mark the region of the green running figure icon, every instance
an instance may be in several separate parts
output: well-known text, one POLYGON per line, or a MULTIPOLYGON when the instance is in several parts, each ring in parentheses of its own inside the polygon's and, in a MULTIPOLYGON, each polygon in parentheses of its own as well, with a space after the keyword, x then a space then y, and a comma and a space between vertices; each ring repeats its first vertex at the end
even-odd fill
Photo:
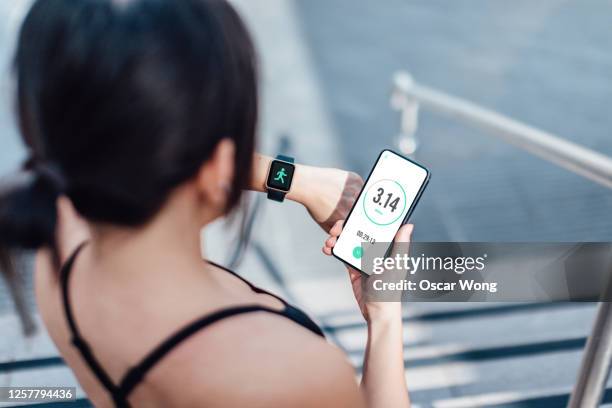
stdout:
POLYGON ((286 184, 285 183, 284 177, 288 175, 287 174, 285 168, 283 167, 282 169, 277 172, 274 181, 278 181, 280 180, 282 184, 286 184))

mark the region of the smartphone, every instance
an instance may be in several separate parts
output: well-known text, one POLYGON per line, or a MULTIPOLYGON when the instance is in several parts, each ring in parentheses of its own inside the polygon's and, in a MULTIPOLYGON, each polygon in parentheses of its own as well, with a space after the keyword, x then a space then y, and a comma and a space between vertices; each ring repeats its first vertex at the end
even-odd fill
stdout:
POLYGON ((342 231, 331 253, 335 257, 352 267, 365 273, 361 266, 361 259, 369 244, 380 243, 391 243, 400 227, 406 222, 419 200, 430 178, 430 171, 423 166, 391 150, 385 149, 379 155, 367 179, 346 220, 342 231))

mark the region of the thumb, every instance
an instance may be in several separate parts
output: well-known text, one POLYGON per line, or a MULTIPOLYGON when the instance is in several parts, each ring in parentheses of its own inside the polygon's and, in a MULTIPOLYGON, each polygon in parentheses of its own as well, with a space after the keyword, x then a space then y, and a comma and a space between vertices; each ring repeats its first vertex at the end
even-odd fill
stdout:
POLYGON ((395 236, 394 242, 402 242, 409 243, 411 240, 412 233, 414 228, 414 224, 406 224, 401 227, 398 231, 395 236))
POLYGON ((408 253, 408 247, 411 240, 412 233, 414 228, 414 224, 406 224, 401 227, 398 231, 395 236, 394 241, 391 252, 392 256, 399 253, 408 253))

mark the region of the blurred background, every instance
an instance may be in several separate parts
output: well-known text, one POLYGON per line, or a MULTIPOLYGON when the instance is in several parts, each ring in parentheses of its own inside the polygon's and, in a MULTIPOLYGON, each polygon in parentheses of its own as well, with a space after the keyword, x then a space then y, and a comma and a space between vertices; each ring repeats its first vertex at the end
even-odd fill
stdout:
MULTIPOLYGON (((262 63, 262 120, 258 150, 272 156, 284 147, 302 163, 346 168, 366 176, 381 148, 397 148, 400 118, 390 105, 393 73, 406 69, 418 83, 467 100, 612 157, 612 31, 610 23, 611 0, 514 0, 381 0, 234 0, 256 39, 262 63)), ((431 183, 412 217, 417 241, 612 241, 612 190, 569 172, 479 130, 421 107, 417 132, 419 147, 413 157, 433 171, 431 183)), ((486 406, 563 406, 574 382, 585 340, 594 319, 595 305, 587 303, 558 304, 410 304, 405 306, 407 383, 417 406, 461 407, 486 406)), ((299 206, 262 201, 256 212, 251 242, 237 271, 308 309, 325 328, 331 341, 346 350, 359 372, 365 336, 342 266, 319 253, 325 236, 299 206)), ((0 279, 0 385, 75 385, 75 381, 40 327, 35 337, 24 339, 6 287, 0 279)), ((0 175, 13 172, 26 156, 14 122, 11 63, 18 27, 29 6, 30 0, 0 1, 0 175)), ((205 232, 207 257, 227 263, 235 246, 231 227, 221 222, 205 232)), ((29 277, 23 279, 32 315, 36 320, 29 277)), ((73 406, 90 406, 84 398, 73 406)), ((605 401, 612 402, 612 393, 607 392, 605 401)))

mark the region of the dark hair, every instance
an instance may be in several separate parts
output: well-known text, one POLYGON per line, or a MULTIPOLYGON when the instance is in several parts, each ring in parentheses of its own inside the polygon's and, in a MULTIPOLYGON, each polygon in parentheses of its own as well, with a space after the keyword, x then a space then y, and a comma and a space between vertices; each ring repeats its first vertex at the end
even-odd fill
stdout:
POLYGON ((223 138, 232 138, 236 145, 234 178, 226 211, 235 208, 250 178, 257 119, 257 79, 254 47, 245 26, 233 8, 223 0, 37 0, 29 12, 20 31, 15 63, 17 82, 17 109, 22 136, 31 153, 25 177, 0 191, 0 245, 34 248, 53 243, 56 214, 55 202, 59 194, 67 194, 80 214, 89 220, 129 226, 143 225, 160 209, 173 189, 194 176, 223 138))

